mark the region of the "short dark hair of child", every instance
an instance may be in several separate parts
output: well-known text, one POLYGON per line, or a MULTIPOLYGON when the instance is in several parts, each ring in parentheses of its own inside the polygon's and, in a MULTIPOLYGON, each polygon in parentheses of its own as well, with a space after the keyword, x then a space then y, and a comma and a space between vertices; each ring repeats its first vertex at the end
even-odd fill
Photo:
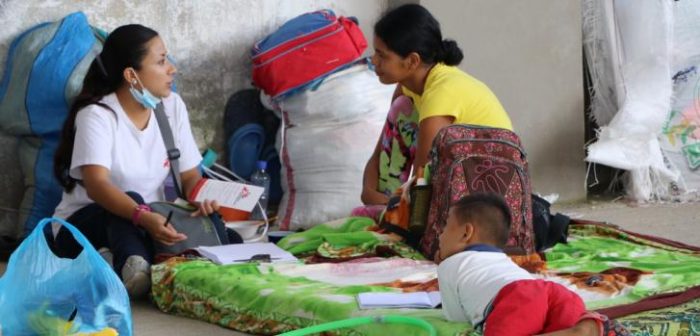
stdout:
POLYGON ((509 207, 501 195, 494 193, 475 193, 464 197, 452 205, 452 210, 461 224, 469 222, 478 227, 481 237, 488 239, 498 247, 503 248, 507 242, 509 235, 511 220, 511 215, 509 207))

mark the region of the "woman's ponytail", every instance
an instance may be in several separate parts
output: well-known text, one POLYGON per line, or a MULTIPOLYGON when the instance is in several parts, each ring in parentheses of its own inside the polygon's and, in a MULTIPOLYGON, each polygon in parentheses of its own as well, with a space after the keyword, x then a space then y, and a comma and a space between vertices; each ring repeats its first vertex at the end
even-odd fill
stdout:
POLYGON ((437 61, 440 61, 447 65, 454 66, 460 64, 463 58, 463 53, 461 49, 458 45, 456 41, 450 39, 446 39, 442 41, 442 52, 439 56, 440 59, 437 61))
POLYGON ((64 190, 70 193, 75 187, 77 181, 69 175, 71 163, 76 130, 76 118, 79 111, 89 105, 98 103, 103 96, 116 90, 107 84, 108 78, 104 71, 104 67, 100 65, 100 56, 98 55, 89 68, 84 80, 82 90, 73 102, 63 126, 59 143, 56 151, 54 155, 54 175, 64 190))

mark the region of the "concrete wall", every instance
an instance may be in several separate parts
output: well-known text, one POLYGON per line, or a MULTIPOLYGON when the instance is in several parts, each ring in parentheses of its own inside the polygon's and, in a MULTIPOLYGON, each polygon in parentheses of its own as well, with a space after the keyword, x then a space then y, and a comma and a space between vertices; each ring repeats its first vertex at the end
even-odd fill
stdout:
MULTIPOLYGON (((20 32, 40 22, 59 19, 72 11, 84 10, 93 25, 109 30, 123 24, 136 22, 152 27, 160 32, 177 61, 180 72, 178 87, 189 108, 198 144, 203 148, 211 146, 220 150, 223 144, 221 120, 227 96, 240 89, 250 87, 248 50, 252 44, 288 19, 304 12, 320 8, 331 8, 340 14, 357 16, 367 37, 371 41, 373 23, 386 7, 411 2, 419 2, 429 8, 442 24, 444 35, 458 41, 466 54, 462 68, 488 84, 498 96, 511 116, 528 152, 534 191, 544 194, 559 193, 563 202, 585 199, 583 133, 584 128, 581 53, 580 1, 540 0, 519 1, 505 0, 383 0, 292 0, 231 1, 227 0, 154 1, 120 0, 75 1, 0 0, 0 22, 4 23, 0 35, 0 63, 3 67, 9 42, 20 32)), ((22 190, 21 175, 17 169, 14 139, 0 135, 0 209, 0 236, 18 229, 14 224, 22 190)))
MULTIPOLYGON (((511 117, 517 132, 521 137, 528 155, 533 191, 543 194, 558 193, 561 201, 575 201, 584 199, 586 195, 584 180, 586 168, 584 162, 584 104, 582 71, 581 1, 539 0, 518 1, 506 0, 462 0, 456 1, 422 0, 417 2, 427 7, 441 23, 444 37, 455 39, 462 48, 465 55, 461 68, 483 81, 495 92, 511 117)), ((391 0, 390 5, 400 2, 406 1, 391 0)))
MULTIPOLYGON (((123 24, 138 23, 154 28, 163 37, 179 68, 178 89, 188 106, 197 142, 202 149, 212 146, 216 149, 223 149, 222 128, 223 110, 227 99, 231 94, 241 89, 250 87, 250 71, 249 50, 253 43, 275 29, 287 20, 302 13, 323 8, 333 9, 337 14, 357 17, 366 36, 371 36, 371 27, 387 5, 387 1, 367 0, 342 1, 338 0, 258 0, 252 1, 236 0, 169 0, 147 1, 133 0, 53 1, 31 0, 0 0, 0 64, 3 71, 9 45, 14 37, 37 23, 58 20, 69 13, 80 10, 86 13, 92 25, 109 31, 123 24)), ((17 157, 14 138, 0 134, 0 191, 0 235, 10 234, 19 229, 15 224, 16 213, 23 191, 22 176, 18 170, 17 157)))

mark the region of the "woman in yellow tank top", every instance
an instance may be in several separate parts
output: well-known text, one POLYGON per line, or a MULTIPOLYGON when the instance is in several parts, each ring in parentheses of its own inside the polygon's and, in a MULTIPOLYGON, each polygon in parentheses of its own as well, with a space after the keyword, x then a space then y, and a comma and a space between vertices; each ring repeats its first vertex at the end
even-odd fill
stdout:
MULTIPOLYGON (((423 167, 429 160, 428 156, 433 139, 442 127, 455 123, 505 128, 512 130, 511 121, 494 93, 483 83, 456 67, 461 61, 464 55, 454 40, 443 40, 439 24, 425 8, 419 5, 409 4, 397 8, 385 14, 374 26, 374 45, 375 53, 371 58, 380 82, 387 84, 398 83, 393 100, 402 95, 412 99, 415 116, 410 117, 391 111, 373 154, 364 170, 362 200, 365 205, 386 204, 389 194, 406 179, 411 167, 423 167)), ((396 109, 397 104, 393 104, 392 109, 396 109)))

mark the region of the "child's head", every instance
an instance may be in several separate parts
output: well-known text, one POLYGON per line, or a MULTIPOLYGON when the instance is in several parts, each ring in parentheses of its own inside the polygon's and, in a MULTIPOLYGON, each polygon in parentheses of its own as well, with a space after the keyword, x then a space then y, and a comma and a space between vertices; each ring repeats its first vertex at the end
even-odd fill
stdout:
POLYGON ((374 25, 374 45, 375 53, 372 58, 372 62, 382 83, 388 84, 400 82, 408 76, 419 66, 431 66, 436 63, 444 63, 448 65, 458 65, 463 57, 462 51, 454 40, 443 40, 440 25, 427 9, 417 4, 406 4, 388 12, 374 25))
POLYGON ((509 208, 505 201, 500 195, 492 193, 477 193, 464 197, 451 206, 446 225, 439 241, 440 251, 440 257, 444 259, 456 253, 463 251, 467 246, 479 243, 488 244, 502 248, 506 243, 509 235, 511 216, 509 208))

